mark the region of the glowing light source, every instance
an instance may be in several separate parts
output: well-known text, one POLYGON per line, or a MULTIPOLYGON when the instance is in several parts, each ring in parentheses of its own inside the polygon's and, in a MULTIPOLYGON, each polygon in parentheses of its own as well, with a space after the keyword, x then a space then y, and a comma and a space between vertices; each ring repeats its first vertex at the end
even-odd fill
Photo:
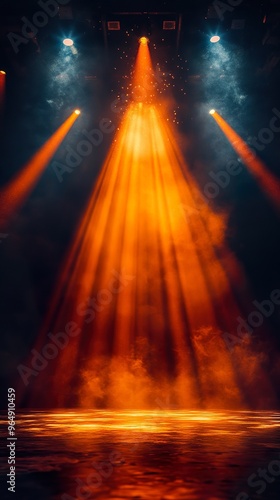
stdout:
POLYGON ((216 109, 211 109, 209 112, 210 115, 214 115, 216 111, 214 110, 216 109))
POLYGON ((0 120, 1 118, 0 128, 2 128, 2 113, 4 108, 5 96, 6 78, 6 73, 4 70, 0 70, 0 120))
POLYGON ((80 115, 81 113, 82 112, 78 109, 76 109, 75 112, 76 115, 80 115))
POLYGON ((214 37, 213 35, 210 39, 211 44, 212 43, 216 43, 220 41, 220 36, 216 35, 214 37))
POLYGON ((147 37, 141 37, 139 41, 141 43, 139 44, 147 45, 149 41, 147 37))
POLYGON ((74 45, 74 41, 73 40, 69 38, 65 38, 63 41, 63 43, 65 46, 72 47, 74 45))

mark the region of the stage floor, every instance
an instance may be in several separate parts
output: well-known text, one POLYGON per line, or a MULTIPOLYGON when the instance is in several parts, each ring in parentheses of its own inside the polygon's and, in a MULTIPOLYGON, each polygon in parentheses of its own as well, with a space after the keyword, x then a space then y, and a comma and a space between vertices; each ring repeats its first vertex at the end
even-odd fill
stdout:
MULTIPOLYGON (((229 500, 262 499, 280 500, 280 412, 229 412, 223 411, 207 412, 169 410, 151 411, 31 411, 17 414, 16 441, 16 498, 23 500, 63 500, 90 499, 123 500, 127 499, 164 500, 180 499, 185 500, 229 500), (269 481, 258 477, 258 468, 267 470, 269 481), (250 475, 253 487, 247 484, 250 475), (237 497, 242 491, 248 495, 237 497)), ((1 466, 2 488, 6 481, 9 467, 5 459, 1 466)), ((1 412, 1 435, 8 437, 6 415, 1 412)), ((11 494, 6 489, 0 498, 11 498, 11 494)))

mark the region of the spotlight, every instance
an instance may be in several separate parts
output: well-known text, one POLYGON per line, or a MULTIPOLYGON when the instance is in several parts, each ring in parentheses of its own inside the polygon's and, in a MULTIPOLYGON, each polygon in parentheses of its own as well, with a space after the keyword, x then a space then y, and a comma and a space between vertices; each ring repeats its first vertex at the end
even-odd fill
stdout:
POLYGON ((147 45, 149 41, 148 38, 143 36, 143 37, 140 38, 139 43, 143 45, 147 45))
POLYGON ((74 45, 74 41, 73 40, 69 38, 65 38, 63 41, 63 44, 68 47, 72 47, 74 45))
POLYGON ((82 112, 78 109, 76 109, 75 112, 76 115, 80 115, 81 113, 82 112))
POLYGON ((6 75, 6 72, 2 70, 1 69, 0 74, 5 75, 6 75))
POLYGON ((211 44, 212 43, 216 43, 220 41, 220 36, 214 35, 216 36, 212 36, 210 39, 211 44))
POLYGON ((107 24, 108 30, 111 31, 118 31, 122 28, 121 27, 120 21, 108 21, 107 24))
POLYGON ((214 115, 216 111, 214 110, 216 109, 211 109, 209 112, 209 114, 214 115))

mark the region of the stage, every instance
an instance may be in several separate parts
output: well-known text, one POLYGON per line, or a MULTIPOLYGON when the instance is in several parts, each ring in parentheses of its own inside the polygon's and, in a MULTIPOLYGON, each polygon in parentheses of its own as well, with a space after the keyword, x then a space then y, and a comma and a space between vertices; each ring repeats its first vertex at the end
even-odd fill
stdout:
MULTIPOLYGON (((128 499, 181 500, 219 500, 278 499, 280 490, 280 412, 266 412, 184 411, 173 409, 161 409, 153 411, 94 411, 58 410, 46 412, 32 411, 18 414, 16 453, 16 488, 20 493, 21 500, 50 499, 54 500, 95 499, 123 500, 128 499), (268 475, 262 474, 265 469, 268 475)), ((1 426, 5 431, 6 421, 2 415, 1 426)), ((1 475, 7 473, 5 464, 1 475)))

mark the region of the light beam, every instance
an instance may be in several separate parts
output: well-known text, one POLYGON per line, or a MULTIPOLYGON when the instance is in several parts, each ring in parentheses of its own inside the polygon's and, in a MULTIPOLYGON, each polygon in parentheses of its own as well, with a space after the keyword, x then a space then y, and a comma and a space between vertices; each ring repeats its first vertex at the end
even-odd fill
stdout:
POLYGON ((73 112, 46 143, 41 148, 14 178, 10 181, 8 185, 4 187, 0 193, 1 217, 3 222, 6 223, 14 212, 20 208, 31 192, 45 169, 78 117, 77 113, 73 112))
POLYGON ((149 41, 147 37, 144 36, 140 38, 139 43, 143 45, 147 45, 149 41))
MULTIPOLYGON (((143 87, 141 103, 136 99, 129 105, 90 198, 57 283, 50 307, 35 347, 40 356, 47 356, 51 350, 57 353, 38 376, 28 375, 27 380, 32 379, 32 389, 28 402, 29 406, 44 405, 62 407, 66 405, 90 407, 146 408, 154 405, 154 401, 163 394, 184 408, 216 407, 233 407, 238 408, 257 397, 261 388, 268 397, 273 394, 267 377, 258 363, 250 365, 250 377, 247 376, 247 356, 238 351, 231 355, 222 338, 222 332, 234 332, 241 307, 236 299, 236 286, 244 281, 242 271, 226 247, 224 240, 224 220, 214 214, 205 202, 178 149, 175 133, 170 127, 155 98, 151 101, 152 68, 147 45, 140 43, 133 85, 143 87), (42 386, 48 386, 48 396, 42 395, 42 386), (254 373, 258 373, 258 386, 254 387, 254 373)), ((32 366, 32 356, 28 364, 32 366)))

